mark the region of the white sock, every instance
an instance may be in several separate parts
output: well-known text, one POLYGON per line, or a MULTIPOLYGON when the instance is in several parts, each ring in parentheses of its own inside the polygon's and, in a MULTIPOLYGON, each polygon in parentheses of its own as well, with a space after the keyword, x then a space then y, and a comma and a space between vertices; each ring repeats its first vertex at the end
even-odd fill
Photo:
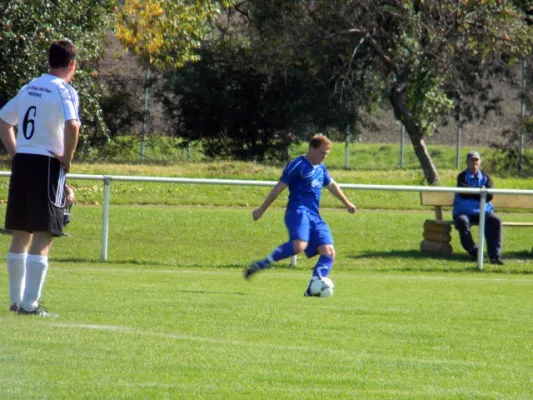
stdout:
POLYGON ((22 300, 22 296, 24 291, 24 282, 27 253, 13 253, 9 252, 7 258, 7 266, 9 278, 9 290, 10 294, 11 304, 15 304, 20 305, 22 300))
POLYGON ((48 256, 34 255, 30 254, 27 256, 26 267, 26 271, 25 286, 21 306, 25 311, 32 311, 39 305, 38 301, 41 295, 48 267, 48 256))

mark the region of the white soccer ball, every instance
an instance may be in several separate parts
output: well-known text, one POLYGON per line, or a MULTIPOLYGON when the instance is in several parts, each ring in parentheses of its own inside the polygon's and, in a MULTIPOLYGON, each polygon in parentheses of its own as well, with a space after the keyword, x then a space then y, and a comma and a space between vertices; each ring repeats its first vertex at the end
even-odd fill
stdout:
POLYGON ((325 277, 320 278, 316 278, 312 280, 310 287, 310 291, 312 296, 323 297, 332 297, 334 290, 334 285, 330 278, 325 277))

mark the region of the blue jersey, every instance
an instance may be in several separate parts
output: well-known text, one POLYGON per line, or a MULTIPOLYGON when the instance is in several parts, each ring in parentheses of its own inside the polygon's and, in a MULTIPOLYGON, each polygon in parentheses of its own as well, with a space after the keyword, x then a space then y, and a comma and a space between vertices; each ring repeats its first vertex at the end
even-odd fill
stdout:
POLYGON ((304 156, 300 156, 289 163, 284 169, 280 180, 288 186, 290 194, 287 206, 287 210, 305 210, 318 215, 321 195, 321 190, 323 186, 328 186, 332 181, 325 166, 321 164, 313 166, 309 160, 304 156))

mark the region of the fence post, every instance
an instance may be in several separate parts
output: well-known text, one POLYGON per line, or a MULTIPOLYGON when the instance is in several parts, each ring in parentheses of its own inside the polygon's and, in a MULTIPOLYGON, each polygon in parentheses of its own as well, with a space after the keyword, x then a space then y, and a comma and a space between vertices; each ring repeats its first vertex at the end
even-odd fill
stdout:
POLYGON ((401 124, 400 144, 400 168, 403 168, 404 166, 404 142, 405 128, 403 124, 401 124))
POLYGON ((481 197, 480 206, 479 231, 477 261, 478 268, 480 271, 483 270, 483 261, 484 243, 485 221, 486 196, 487 194, 486 189, 481 189, 480 199, 481 197))
POLYGON ((456 119, 456 169, 460 169, 460 146, 462 130, 461 123, 461 115, 460 108, 456 116, 455 121, 456 119))
POLYGON ((522 172, 523 163, 524 143, 524 135, 523 120, 525 112, 525 101, 526 75, 526 60, 524 56, 522 56, 521 63, 521 68, 522 78, 521 85, 520 108, 520 138, 519 161, 519 172, 522 172))
POLYGON ((344 169, 348 169, 349 167, 349 135, 350 137, 349 129, 349 125, 347 125, 345 133, 345 156, 344 169))
POLYGON ((107 176, 104 176, 104 200, 103 221, 102 242, 101 259, 106 262, 108 255, 108 247, 109 225, 109 219, 110 197, 110 193, 111 177, 107 176))
POLYGON ((141 129, 141 138, 140 159, 143 160, 144 158, 145 136, 145 128, 147 120, 148 112, 148 84, 150 76, 150 68, 148 67, 146 71, 144 87, 144 100, 143 113, 141 129))

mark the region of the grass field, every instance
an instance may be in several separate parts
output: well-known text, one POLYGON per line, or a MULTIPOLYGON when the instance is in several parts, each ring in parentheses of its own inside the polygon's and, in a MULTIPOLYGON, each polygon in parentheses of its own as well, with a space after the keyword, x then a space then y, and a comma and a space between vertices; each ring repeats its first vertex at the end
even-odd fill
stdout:
POLYGON ((299 271, 268 271, 250 283, 242 280, 239 270, 144 268, 134 265, 86 265, 62 264, 50 273, 46 299, 61 316, 53 319, 23 318, 5 314, 0 317, 5 334, 0 337, 2 349, 0 390, 4 398, 43 398, 60 399, 83 398, 204 398, 223 399, 284 398, 289 399, 352 398, 531 398, 531 366, 532 308, 530 298, 533 281, 527 277, 511 276, 499 277, 475 274, 392 274, 334 273, 338 294, 332 299, 304 299, 301 294, 309 276, 299 271))
MULTIPOLYGON (((130 182, 112 182, 111 200, 112 204, 208 205, 213 206, 256 206, 260 204, 270 189, 233 186, 162 184, 130 182)), ((84 163, 76 162, 73 166, 71 172, 77 174, 162 176, 167 177, 209 178, 256 180, 278 180, 283 168, 282 163, 268 165, 248 162, 175 162, 141 163, 132 161, 126 164, 115 162, 84 163)), ((394 156, 398 151, 398 146, 390 145, 353 144, 353 150, 359 155, 353 158, 350 169, 343 169, 344 145, 338 143, 333 146, 326 163, 331 174, 338 183, 405 185, 425 185, 423 175, 414 157, 402 170, 395 165, 394 156)), ((351 191, 347 192, 360 209, 412 210, 421 208, 418 193, 400 192, 351 191)), ((439 168, 439 173, 443 186, 455 186, 458 172, 454 167, 455 148, 448 146, 432 146, 431 151, 434 162, 439 168)), ((71 180, 70 182, 75 189, 78 203, 87 204, 102 204, 104 187, 102 181, 71 180)), ((496 188, 523 189, 531 189, 533 185, 533 177, 501 176, 493 174, 496 188)), ((326 192, 321 203, 325 207, 341 207, 340 203, 326 192)), ((8 179, 2 178, 0 182, 0 202, 7 197, 8 179)), ((286 192, 279 197, 275 205, 282 206, 286 203, 286 192)), ((293 154, 299 154, 305 150, 301 145, 293 154)), ((6 171, 8 165, 4 162, 3 166, 6 171)))
MULTIPOLYGON (((287 239, 282 217, 285 192, 259 222, 252 222, 250 211, 261 203, 270 188, 112 182, 108 261, 101 261, 103 183, 72 179, 78 201, 67 229, 70 236, 56 240, 51 253, 51 264, 42 301, 58 318, 28 318, 8 313, 7 269, 0 268, 0 357, 0 399, 322 399, 526 399, 533 398, 533 263, 531 229, 504 229, 504 267, 486 264, 481 273, 462 251, 456 233, 452 231, 454 255, 446 258, 425 256, 418 251, 424 221, 434 213, 421 207, 418 193, 347 191, 360 210, 353 216, 339 208, 339 202, 326 193, 323 199, 323 214, 333 231, 337 256, 331 277, 337 286, 331 299, 303 298, 314 261, 299 257, 296 269, 283 262, 247 282, 242 277, 242 269, 287 239)), ((72 173, 277 180, 283 166, 235 162, 141 163, 75 163, 72 173)), ((328 161, 332 175, 341 183, 358 183, 422 185, 421 172, 416 168, 400 170, 390 161, 396 149, 364 145, 358 159, 365 167, 342 170, 342 146, 337 146, 328 161)), ((445 147, 435 155, 444 185, 455 186, 456 170, 449 166, 453 151, 445 147)), ((533 179, 495 176, 496 187, 531 189, 533 179)), ((531 221, 531 213, 499 213, 505 221, 531 221)), ((0 234, 0 258, 4 264, 10 236, 0 234)), ((0 179, 0 199, 6 199, 7 179, 0 179)), ((4 215, 6 204, 0 204, 0 215, 4 215)))
MULTIPOLYGON (((271 209, 262 220, 252 223, 249 208, 170 206, 112 206, 108 262, 100 262, 102 207, 77 205, 68 231, 71 235, 55 242, 43 301, 59 318, 27 318, 8 314, 7 270, 0 269, 0 303, 6 306, 0 314, 0 398, 15 399, 130 398, 171 399, 362 398, 366 399, 501 398, 526 399, 532 397, 533 346, 533 262, 529 229, 505 229, 505 266, 478 272, 461 250, 454 233, 455 256, 448 258, 426 257, 417 252, 427 211, 361 211, 352 216, 341 210, 324 210, 335 237, 338 257, 331 276, 337 286, 335 296, 329 299, 303 298, 314 260, 300 259, 293 270, 284 262, 247 282, 241 277, 242 269, 252 260, 263 256, 285 239, 281 208, 271 209)), ((507 220, 525 220, 527 215, 504 214, 507 220)), ((0 236, 0 249, 7 248, 10 236, 0 236)))
MULTIPOLYGON (((399 143, 365 143, 356 141, 349 143, 347 149, 344 142, 338 142, 334 143, 327 161, 329 168, 336 169, 343 169, 347 166, 349 170, 365 171, 402 170, 417 170, 421 167, 410 143, 405 143, 403 150, 404 162, 401 168, 401 151, 399 143)), ((114 154, 114 159, 122 163, 182 163, 186 162, 205 163, 211 163, 215 160, 207 159, 203 154, 200 143, 193 144, 188 154, 179 139, 164 137, 154 137, 146 139, 143 159, 141 161, 140 150, 141 144, 137 137, 119 137, 108 143, 105 151, 105 155, 114 154)), ((457 149, 455 145, 440 145, 428 144, 428 152, 439 170, 456 169, 457 165, 457 149)), ((485 165, 489 166, 493 173, 499 173, 503 165, 510 161, 491 147, 477 147, 476 150, 480 151, 485 165)), ((306 152, 308 143, 303 142, 291 146, 289 153, 292 158, 306 152)), ((461 145, 459 153, 459 167, 463 168, 466 155, 473 148, 461 145)), ((523 166, 521 176, 532 176, 531 163, 526 161, 523 166)), ((524 157, 531 159, 533 151, 526 147, 524 157)), ((506 171, 508 175, 512 175, 514 171, 506 171)))

